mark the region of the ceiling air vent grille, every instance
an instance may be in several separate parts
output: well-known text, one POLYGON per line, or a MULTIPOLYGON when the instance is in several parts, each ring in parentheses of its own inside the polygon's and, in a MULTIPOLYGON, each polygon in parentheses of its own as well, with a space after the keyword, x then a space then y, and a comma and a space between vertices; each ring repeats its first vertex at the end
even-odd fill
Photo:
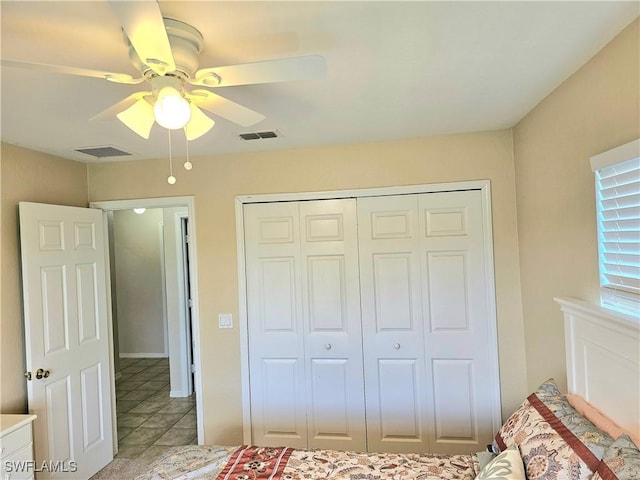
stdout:
POLYGON ((266 131, 262 132, 256 132, 240 133, 239 136, 242 140, 254 140, 263 139, 276 138, 280 135, 275 131, 266 131))
POLYGON ((116 148, 112 146, 99 146, 97 147, 88 147, 75 149, 77 152, 92 156, 96 158, 116 157, 123 156, 128 156, 132 154, 116 148))

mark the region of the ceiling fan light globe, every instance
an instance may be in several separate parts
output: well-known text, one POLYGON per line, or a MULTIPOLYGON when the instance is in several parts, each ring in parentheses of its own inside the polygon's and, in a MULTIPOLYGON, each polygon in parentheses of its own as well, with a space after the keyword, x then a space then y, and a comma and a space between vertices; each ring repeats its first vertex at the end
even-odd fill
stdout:
POLYGON ((119 120, 137 134, 143 138, 148 139, 154 122, 154 116, 152 107, 145 99, 140 98, 125 110, 116 115, 119 120))
POLYGON ((188 123, 191 118, 191 109, 189 104, 183 96, 174 88, 169 86, 165 86, 159 91, 158 98, 153 109, 156 122, 163 127, 167 129, 181 129, 188 123))
POLYGON ((187 141, 195 140, 209 131, 214 126, 215 122, 206 115, 195 105, 191 104, 191 119, 184 128, 187 141))

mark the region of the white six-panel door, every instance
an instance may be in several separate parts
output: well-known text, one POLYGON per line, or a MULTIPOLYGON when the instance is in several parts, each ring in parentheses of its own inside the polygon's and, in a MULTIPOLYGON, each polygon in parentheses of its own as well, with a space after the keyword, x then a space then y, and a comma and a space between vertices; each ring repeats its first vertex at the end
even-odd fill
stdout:
POLYGON ((252 204, 244 205, 252 430, 254 444, 284 444, 298 447, 381 451, 461 453, 482 450, 491 439, 498 406, 495 373, 495 340, 491 334, 486 281, 485 230, 481 190, 313 201, 252 204))
POLYGON ((424 358, 424 326, 421 299, 421 281, 418 200, 416 195, 362 198, 358 199, 358 224, 359 228, 363 339, 364 346, 368 447, 370 451, 413 452, 429 452, 427 429, 427 382, 424 358))
POLYGON ((27 382, 29 411, 39 416, 34 423, 35 458, 39 466, 43 461, 58 462, 60 472, 39 474, 38 478, 87 479, 113 459, 106 291, 105 260, 102 211, 98 210, 23 202, 19 204, 26 345, 26 364, 32 378, 27 382), (73 468, 71 461, 75 462, 77 469, 73 468))
POLYGON ((244 214, 248 300, 251 404, 253 442, 260 445, 287 445, 303 448, 328 448, 362 450, 366 448, 359 299, 355 200, 349 199, 317 202, 260 204, 245 205, 244 214))
POLYGON ((266 209, 260 204, 246 206, 244 213, 248 301, 251 398, 253 444, 262 445, 283 444, 304 449, 307 445, 306 400, 304 382, 304 335, 302 317, 299 220, 297 203, 280 203, 271 205, 266 209))
POLYGON ((483 450, 495 432, 493 422, 496 412, 496 386, 491 374, 494 370, 492 353, 495 349, 495 338, 491 337, 487 288, 481 191, 477 190, 455 192, 444 192, 418 195, 423 311, 425 330, 425 358, 427 369, 427 402, 431 408, 428 416, 430 452, 464 453, 483 450))
POLYGON ((319 448, 362 451, 366 449, 366 439, 362 348, 356 217, 356 203, 354 199, 299 202, 301 229, 303 319, 305 335, 305 355, 307 402, 308 448, 319 448))

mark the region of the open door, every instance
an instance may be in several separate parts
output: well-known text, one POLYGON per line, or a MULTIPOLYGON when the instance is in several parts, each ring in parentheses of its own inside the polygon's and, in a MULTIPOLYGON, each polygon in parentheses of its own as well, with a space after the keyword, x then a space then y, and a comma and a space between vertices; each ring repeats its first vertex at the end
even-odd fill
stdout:
POLYGON ((190 269, 190 263, 188 243, 190 238, 189 231, 189 220, 186 216, 181 218, 181 235, 183 240, 181 245, 182 253, 182 280, 184 287, 183 303, 185 314, 185 322, 184 327, 186 334, 187 367, 188 391, 190 396, 194 391, 194 386, 195 382, 194 377, 195 367, 194 354, 195 348, 193 336, 192 300, 190 278, 191 278, 190 269))
POLYGON ((112 423, 109 360, 109 341, 102 210, 21 202, 19 206, 21 239, 27 377, 29 412, 38 415, 34 428, 36 465, 40 466, 44 460, 56 470, 38 474, 39 479, 57 478, 86 480, 113 460, 112 423))

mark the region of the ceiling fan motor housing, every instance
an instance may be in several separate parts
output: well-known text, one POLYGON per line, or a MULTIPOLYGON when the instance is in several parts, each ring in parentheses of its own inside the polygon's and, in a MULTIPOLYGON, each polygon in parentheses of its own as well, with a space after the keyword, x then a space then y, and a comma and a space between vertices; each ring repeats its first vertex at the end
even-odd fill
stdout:
MULTIPOLYGON (((167 73, 184 79, 192 77, 198 68, 199 64, 199 55, 202 49, 203 43, 203 36, 197 29, 181 21, 169 18, 163 18, 176 67, 175 71, 167 73)), ((129 48, 129 56, 132 63, 145 77, 150 78, 158 75, 148 66, 142 62, 126 34, 124 36, 129 48)))

